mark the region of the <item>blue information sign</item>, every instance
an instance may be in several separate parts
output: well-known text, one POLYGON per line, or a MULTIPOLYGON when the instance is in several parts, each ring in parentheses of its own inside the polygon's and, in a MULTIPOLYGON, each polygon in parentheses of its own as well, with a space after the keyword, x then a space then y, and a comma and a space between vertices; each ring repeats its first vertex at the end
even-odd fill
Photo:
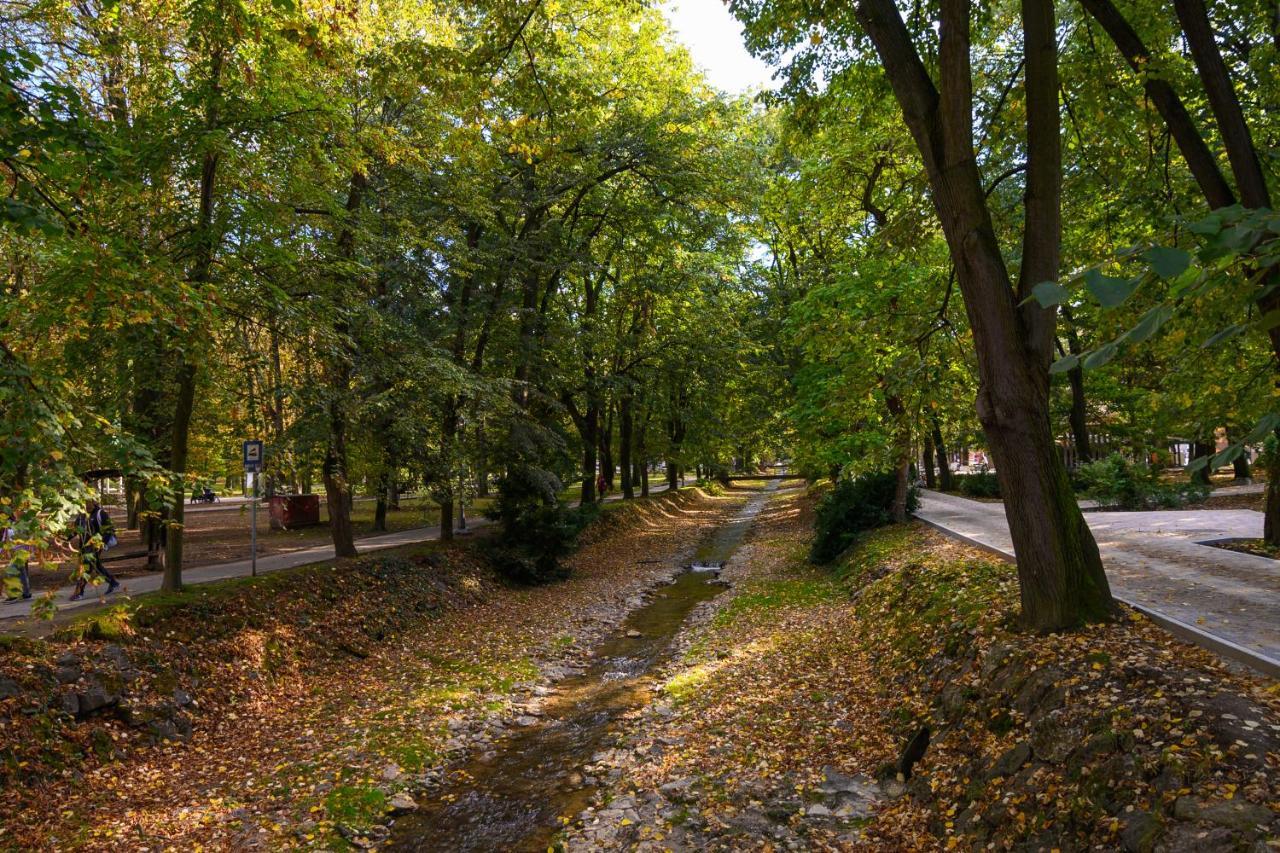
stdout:
POLYGON ((243 459, 245 472, 250 473, 254 473, 261 472, 263 467, 264 453, 264 442, 260 440, 248 440, 243 442, 243 459))

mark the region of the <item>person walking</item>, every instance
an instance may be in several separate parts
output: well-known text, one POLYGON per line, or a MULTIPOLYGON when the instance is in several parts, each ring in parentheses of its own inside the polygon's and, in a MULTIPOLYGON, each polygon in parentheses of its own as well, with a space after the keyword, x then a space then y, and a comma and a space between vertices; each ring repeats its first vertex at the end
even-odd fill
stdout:
POLYGON ((11 512, 3 528, 0 528, 0 553, 8 556, 10 570, 15 568, 19 576, 21 592, 20 596, 6 596, 5 603, 11 603, 23 600, 29 600, 32 596, 30 584, 28 563, 31 555, 29 547, 16 544, 16 531, 13 526, 14 516, 11 512))
POLYGON ((100 506, 95 498, 89 498, 86 502, 86 510, 77 516, 74 522, 76 533, 72 536, 79 539, 80 564, 76 577, 76 589, 70 600, 75 601, 83 598, 86 586, 90 580, 100 577, 108 582, 107 596, 116 591, 121 585, 103 564, 102 555, 118 543, 113 523, 108 513, 100 506))

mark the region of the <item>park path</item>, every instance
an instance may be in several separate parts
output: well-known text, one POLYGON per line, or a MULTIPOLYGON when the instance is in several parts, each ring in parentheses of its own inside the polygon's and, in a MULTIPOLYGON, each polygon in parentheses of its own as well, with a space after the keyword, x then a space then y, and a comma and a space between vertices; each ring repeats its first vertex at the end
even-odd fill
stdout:
MULTIPOLYGON (((1253 510, 1182 510, 1141 512, 1085 512, 1085 516, 1100 548, 1113 594, 1127 604, 1141 610, 1175 634, 1274 675, 1280 675, 1280 561, 1207 546, 1199 543, 1226 538, 1256 538, 1262 535, 1263 515, 1253 510)), ((924 490, 916 516, 935 527, 1012 560, 1014 552, 1002 503, 977 501, 924 490)))
MULTIPOLYGON (((89 587, 84 598, 78 601, 70 601, 74 585, 60 587, 53 598, 59 615, 63 612, 104 606, 119 598, 156 592, 160 589, 162 573, 153 573, 122 580, 121 590, 109 598, 104 598, 105 585, 89 587)), ((257 561, 257 573, 261 575, 281 570, 335 559, 335 550, 332 543, 259 557, 257 561)), ((377 551, 439 539, 439 526, 430 526, 364 537, 356 540, 357 551, 362 555, 377 551)), ((252 560, 242 559, 184 569, 182 582, 186 587, 234 578, 251 576, 252 560)), ((0 603, 0 625, 30 616, 30 602, 0 603)), ((486 526, 490 522, 481 517, 467 520, 467 531, 486 526)), ((662 483, 651 486, 650 495, 666 492, 667 484, 662 483)), ((606 502, 621 500, 621 493, 613 493, 605 498, 606 502)))

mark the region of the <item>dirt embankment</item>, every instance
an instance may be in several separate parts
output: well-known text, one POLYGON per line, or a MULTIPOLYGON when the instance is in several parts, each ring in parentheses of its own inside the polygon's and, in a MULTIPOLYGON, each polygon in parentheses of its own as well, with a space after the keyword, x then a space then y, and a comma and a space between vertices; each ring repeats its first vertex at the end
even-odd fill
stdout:
POLYGON ((569 849, 880 849, 1222 851, 1273 849, 1280 831, 1280 696, 1274 681, 1233 672, 1207 651, 1182 643, 1131 611, 1115 622, 1049 637, 1017 630, 1017 581, 1014 568, 915 524, 869 534, 830 570, 809 566, 805 559, 811 535, 810 500, 781 495, 723 576, 735 586, 712 602, 684 638, 685 654, 667 673, 666 694, 591 771, 612 780, 593 807, 568 828, 569 849), (905 746, 927 727, 929 744, 907 774, 901 764, 905 746))
POLYGON ((178 596, 154 596, 123 604, 69 627, 49 640, 8 640, 0 670, 0 849, 62 848, 153 850, 170 848, 265 849, 337 845, 371 836, 403 793, 427 787, 452 760, 493 742, 539 689, 576 668, 594 643, 617 623, 638 594, 672 572, 704 526, 718 524, 741 505, 741 496, 712 497, 691 490, 609 510, 572 559, 574 574, 567 582, 523 590, 499 584, 479 550, 466 544, 421 546, 356 560, 195 588, 178 596))

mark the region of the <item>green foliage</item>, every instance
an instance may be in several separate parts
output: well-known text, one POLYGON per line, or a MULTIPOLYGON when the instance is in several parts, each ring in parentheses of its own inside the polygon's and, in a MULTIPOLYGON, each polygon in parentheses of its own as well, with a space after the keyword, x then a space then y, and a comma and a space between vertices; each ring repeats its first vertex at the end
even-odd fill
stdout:
POLYGON ((487 514, 501 524, 501 535, 491 549, 491 556, 498 572, 509 581, 523 585, 547 583, 566 578, 570 572, 561 560, 573 550, 579 533, 599 514, 597 504, 573 509, 559 502, 558 495, 562 488, 560 481, 550 472, 530 466, 516 466, 500 481, 497 500, 487 514))
POLYGON ((1105 507, 1132 510, 1141 510, 1177 507, 1189 502, 1202 500, 1208 495, 1209 487, 1196 483, 1171 483, 1163 481, 1158 470, 1149 465, 1133 463, 1120 454, 1114 453, 1104 459, 1081 466, 1076 473, 1082 492, 1105 507))
POLYGON ((957 491, 968 497, 979 498, 1001 498, 1000 486, 997 476, 989 471, 970 474, 954 475, 953 480, 957 491))
MULTIPOLYGON (((896 475, 892 472, 876 472, 842 480, 822 498, 816 509, 816 534, 810 553, 810 559, 816 563, 826 563, 840 556, 863 532, 892 523, 891 511, 897 484, 896 475)), ((912 486, 908 491, 907 506, 908 512, 918 507, 918 494, 912 486)))

